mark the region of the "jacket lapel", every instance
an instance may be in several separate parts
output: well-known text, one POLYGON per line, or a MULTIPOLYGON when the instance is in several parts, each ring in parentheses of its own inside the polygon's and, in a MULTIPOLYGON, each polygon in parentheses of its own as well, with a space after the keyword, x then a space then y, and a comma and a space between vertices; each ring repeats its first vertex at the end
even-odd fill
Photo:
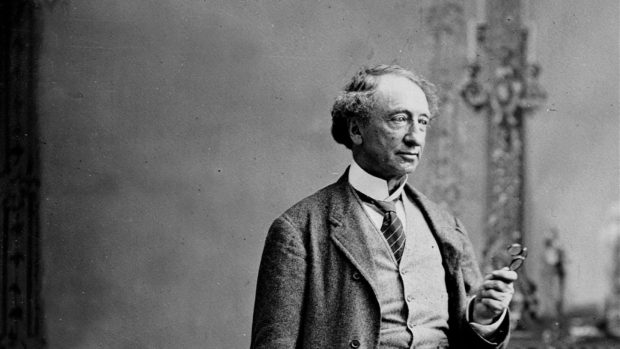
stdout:
MULTIPOLYGON (((361 202, 348 182, 348 168, 337 182, 331 204, 329 208, 330 236, 333 242, 359 271, 368 282, 376 296, 378 288, 376 284, 376 270, 373 256, 370 250, 371 243, 367 238, 373 234, 365 232, 370 227, 363 222, 368 219, 363 210, 361 202)), ((448 221, 435 205, 422 194, 407 184, 405 189, 419 207, 426 219, 430 229, 434 235, 441 251, 444 267, 448 275, 448 279, 451 283, 459 278, 460 270, 460 259, 462 244, 458 235, 454 233, 454 222, 448 221)))
POLYGON ((455 231, 455 222, 448 219, 434 204, 418 191, 407 185, 406 189, 419 207, 426 219, 430 228, 434 235, 439 246, 446 275, 446 286, 449 296, 448 304, 450 317, 449 320, 449 328, 452 333, 460 333, 459 329, 461 325, 460 319, 464 317, 463 311, 464 311, 466 294, 463 284, 463 277, 460 264, 462 252, 462 243, 461 238, 455 231))
POLYGON ((421 210, 427 221, 427 222, 437 241, 441 251, 443 262, 447 272, 452 276, 456 276, 460 269, 460 264, 459 264, 462 247, 462 243, 458 235, 454 233, 455 223, 447 220, 444 215, 431 201, 422 194, 407 184, 405 188, 421 210))
POLYGON ((368 224, 364 224, 364 219, 368 219, 365 215, 361 203, 348 182, 348 169, 336 184, 336 195, 332 196, 332 201, 329 218, 331 231, 330 236, 334 243, 358 270, 370 285, 375 295, 377 295, 376 274, 374 259, 370 251, 368 237, 372 234, 367 234, 368 224))

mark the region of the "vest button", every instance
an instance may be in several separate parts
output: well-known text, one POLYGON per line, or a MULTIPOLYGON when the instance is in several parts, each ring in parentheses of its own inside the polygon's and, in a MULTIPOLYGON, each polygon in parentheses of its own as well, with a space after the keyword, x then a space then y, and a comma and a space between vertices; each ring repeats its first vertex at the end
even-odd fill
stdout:
POLYGON ((355 348, 359 348, 360 346, 361 345, 359 340, 358 340, 355 339, 350 341, 350 347, 355 348))
POLYGON ((415 299, 414 298, 412 295, 408 295, 410 296, 407 296, 406 300, 408 301, 406 302, 411 302, 415 299))
POLYGON ((354 272, 352 275, 353 280, 356 280, 357 281, 361 279, 361 274, 358 272, 354 272))

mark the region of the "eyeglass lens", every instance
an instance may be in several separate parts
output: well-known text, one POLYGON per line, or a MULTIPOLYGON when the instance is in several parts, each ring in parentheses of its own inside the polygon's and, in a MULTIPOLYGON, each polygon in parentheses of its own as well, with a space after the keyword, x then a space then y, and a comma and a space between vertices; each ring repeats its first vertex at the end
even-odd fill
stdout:
POLYGON ((508 247, 508 251, 511 256, 515 256, 521 254, 521 253, 523 249, 521 245, 517 243, 514 243, 508 247))
POLYGON ((514 243, 507 248, 508 252, 513 258, 509 265, 509 270, 515 271, 521 267, 524 262, 527 255, 527 248, 517 243, 514 243))

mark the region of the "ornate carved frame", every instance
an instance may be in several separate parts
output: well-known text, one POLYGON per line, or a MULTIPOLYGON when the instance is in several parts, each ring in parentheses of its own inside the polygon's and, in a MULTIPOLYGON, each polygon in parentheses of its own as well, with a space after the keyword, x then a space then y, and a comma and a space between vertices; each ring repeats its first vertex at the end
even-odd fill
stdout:
POLYGON ((43 348, 42 308, 40 298, 41 282, 39 234, 39 160, 36 95, 38 46, 40 25, 37 14, 37 6, 34 1, 22 0, 0 1, 1 46, 0 51, 0 135, 0 180, 2 184, 0 219, 2 230, 0 242, 0 348, 43 348))

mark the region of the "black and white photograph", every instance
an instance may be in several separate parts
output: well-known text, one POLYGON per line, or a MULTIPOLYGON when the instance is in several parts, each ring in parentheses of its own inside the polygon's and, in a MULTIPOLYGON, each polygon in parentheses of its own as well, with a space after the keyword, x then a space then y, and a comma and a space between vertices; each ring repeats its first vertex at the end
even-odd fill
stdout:
POLYGON ((614 0, 6 0, 0 2, 0 223, 0 349, 181 348, 319 349, 354 348, 379 349, 620 349, 620 2, 614 0))

